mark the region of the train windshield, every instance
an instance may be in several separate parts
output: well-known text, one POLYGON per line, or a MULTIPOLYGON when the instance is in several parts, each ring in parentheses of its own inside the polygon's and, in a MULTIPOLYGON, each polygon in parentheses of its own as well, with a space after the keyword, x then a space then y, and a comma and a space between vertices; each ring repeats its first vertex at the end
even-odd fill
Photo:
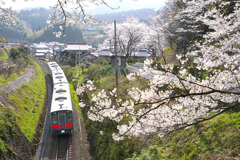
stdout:
POLYGON ((59 114, 59 122, 60 124, 64 123, 65 125, 65 116, 63 114, 59 114))
POLYGON ((57 117, 57 115, 56 114, 52 114, 52 123, 57 123, 58 122, 57 117))
POLYGON ((73 112, 69 111, 67 113, 67 119, 68 121, 72 121, 72 113, 73 112))

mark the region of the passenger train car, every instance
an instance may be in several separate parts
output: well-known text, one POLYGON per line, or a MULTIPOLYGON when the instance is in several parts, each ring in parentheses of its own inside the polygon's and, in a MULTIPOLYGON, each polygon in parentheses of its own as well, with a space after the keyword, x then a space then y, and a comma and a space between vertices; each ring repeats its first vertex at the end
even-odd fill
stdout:
POLYGON ((52 133, 58 135, 63 134, 67 134, 72 133, 73 129, 73 111, 71 98, 69 86, 68 82, 63 71, 59 65, 55 62, 48 62, 48 65, 52 79, 53 83, 53 90, 52 97, 50 115, 51 113, 51 123, 52 133))

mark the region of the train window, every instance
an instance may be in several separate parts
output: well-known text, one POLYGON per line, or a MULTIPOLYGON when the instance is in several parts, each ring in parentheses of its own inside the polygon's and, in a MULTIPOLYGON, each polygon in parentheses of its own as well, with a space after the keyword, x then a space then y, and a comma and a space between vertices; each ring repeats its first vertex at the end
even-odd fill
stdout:
POLYGON ((70 121, 72 120, 72 112, 68 111, 67 114, 67 120, 70 121))
POLYGON ((66 90, 60 89, 55 92, 58 93, 66 92, 66 90))
POLYGON ((64 97, 59 97, 55 98, 55 100, 66 100, 68 98, 64 97))
POLYGON ((55 73, 55 75, 61 75, 63 73, 55 73))
POLYGON ((59 114, 59 123, 62 124, 60 123, 65 123, 65 115, 61 114, 60 116, 59 114))
POLYGON ((52 123, 58 123, 57 116, 56 114, 52 114, 52 123))
POLYGON ((63 78, 63 76, 58 76, 55 78, 59 79, 63 78))

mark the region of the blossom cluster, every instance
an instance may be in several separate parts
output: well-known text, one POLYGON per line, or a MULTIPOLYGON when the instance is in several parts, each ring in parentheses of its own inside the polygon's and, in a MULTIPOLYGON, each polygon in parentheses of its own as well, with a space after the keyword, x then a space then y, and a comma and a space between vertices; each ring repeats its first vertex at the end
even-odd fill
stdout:
POLYGON ((0 0, 0 18, 5 24, 10 25, 15 25, 16 23, 16 19, 14 17, 14 13, 15 15, 16 11, 14 11, 12 7, 6 7, 4 6, 8 3, 7 2, 6 0, 0 0))
MULTIPOLYGON (((124 135, 133 136, 156 134, 163 136, 170 132, 199 122, 210 118, 223 112, 231 107, 240 105, 240 48, 240 6, 236 3, 234 6, 234 11, 227 14, 223 12, 224 8, 228 8, 229 2, 222 3, 218 0, 186 0, 186 8, 176 16, 180 17, 184 11, 184 16, 189 15, 189 17, 194 16, 194 20, 200 21, 211 28, 212 30, 204 35, 204 42, 195 44, 199 49, 188 53, 186 58, 182 59, 177 56, 183 64, 191 58, 196 65, 197 69, 208 74, 204 79, 195 77, 188 72, 188 68, 184 65, 178 68, 180 72, 173 74, 173 65, 167 64, 162 64, 163 70, 157 72, 151 67, 152 61, 150 60, 145 61, 145 65, 141 72, 151 72, 155 76, 150 80, 148 88, 142 90, 136 87, 128 89, 128 95, 132 97, 129 99, 123 99, 117 94, 117 90, 108 91, 104 90, 92 95, 92 100, 93 104, 88 111, 88 117, 92 120, 102 122, 106 117, 118 123, 118 133, 113 133, 112 137, 116 140, 122 140, 124 135), (209 5, 219 7, 213 7, 209 9, 209 5)), ((141 76, 141 74, 135 75, 128 75, 129 80, 133 80, 135 76, 141 76)), ((94 88, 93 83, 88 84, 90 88, 94 88)))

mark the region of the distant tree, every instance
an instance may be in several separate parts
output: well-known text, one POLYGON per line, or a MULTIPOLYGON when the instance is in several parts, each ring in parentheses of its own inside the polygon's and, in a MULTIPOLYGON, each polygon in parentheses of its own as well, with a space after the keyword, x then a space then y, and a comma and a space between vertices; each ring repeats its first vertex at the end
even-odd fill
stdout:
MULTIPOLYGON (((19 48, 18 49, 21 54, 21 57, 26 58, 24 59, 29 59, 29 56, 31 53, 30 49, 27 47, 22 46, 19 48)), ((28 61, 29 61, 30 60, 28 60, 28 61)))
POLYGON ((97 60, 96 63, 93 64, 89 66, 87 73, 88 73, 88 78, 94 81, 98 84, 100 83, 101 78, 105 76, 110 73, 111 75, 112 73, 112 66, 108 64, 108 62, 103 58, 101 58, 97 60))
POLYGON ((10 50, 10 54, 11 58, 15 59, 20 55, 20 51, 17 49, 13 48, 10 50))
POLYGON ((89 67, 92 63, 89 62, 87 58, 82 58, 81 61, 81 65, 82 73, 84 73, 84 69, 89 67))
POLYGON ((11 61, 12 60, 8 59, 6 64, 3 65, 3 71, 4 69, 3 73, 5 78, 8 78, 12 73, 13 75, 14 70, 13 65, 12 67, 11 61))
POLYGON ((20 75, 21 71, 22 71, 27 67, 28 61, 29 60, 25 61, 26 60, 22 57, 18 58, 17 58, 15 62, 16 65, 15 68, 14 68, 18 75, 20 75))
POLYGON ((1 43, 5 43, 6 41, 4 37, 0 37, 0 41, 1 43))
MULTIPOLYGON (((125 56, 126 60, 131 57, 133 52, 145 47, 146 47, 146 43, 148 35, 149 28, 148 27, 145 23, 139 21, 137 18, 133 17, 128 17, 126 21, 122 23, 117 24, 117 41, 118 53, 126 55, 125 56)), ((104 31, 108 38, 104 41, 103 46, 110 48, 112 52, 114 52, 113 48, 114 42, 114 26, 115 25, 111 24, 106 26, 104 31)))
POLYGON ((163 55, 164 55, 164 51, 167 46, 169 45, 166 38, 166 34, 164 30, 165 26, 166 28, 166 23, 164 18, 164 14, 161 13, 165 10, 163 10, 163 11, 158 14, 157 14, 150 19, 150 26, 148 39, 147 43, 149 52, 149 54, 153 57, 161 55, 164 59, 164 60, 166 64, 166 61, 163 55))

